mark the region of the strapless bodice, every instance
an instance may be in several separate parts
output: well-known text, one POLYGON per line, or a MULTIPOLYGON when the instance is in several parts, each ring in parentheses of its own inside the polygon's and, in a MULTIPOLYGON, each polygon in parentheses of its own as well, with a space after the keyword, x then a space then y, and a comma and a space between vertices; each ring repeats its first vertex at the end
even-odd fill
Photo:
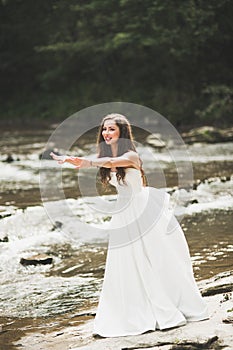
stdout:
POLYGON ((126 195, 128 196, 134 194, 132 193, 137 193, 141 191, 143 187, 141 173, 141 171, 135 168, 126 168, 125 172, 126 172, 124 180, 124 182, 120 181, 120 183, 118 183, 116 175, 116 172, 112 172, 110 173, 111 177, 110 184, 116 187, 117 191, 119 195, 126 195))

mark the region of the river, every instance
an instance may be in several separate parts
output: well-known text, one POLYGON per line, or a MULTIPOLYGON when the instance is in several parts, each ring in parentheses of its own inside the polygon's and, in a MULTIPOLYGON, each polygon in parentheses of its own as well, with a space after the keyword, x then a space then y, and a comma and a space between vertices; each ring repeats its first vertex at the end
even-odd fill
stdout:
MULTIPOLYGON (((91 184, 95 182, 96 173, 92 169, 77 173, 71 166, 63 166, 62 179, 65 199, 55 192, 46 202, 46 211, 41 200, 39 183, 41 168, 53 169, 53 181, 56 181, 57 164, 50 160, 40 160, 40 156, 52 130, 3 131, 0 142, 0 273, 0 323, 6 331, 5 337, 0 336, 1 349, 17 349, 11 344, 23 334, 36 329, 54 328, 65 322, 81 322, 74 317, 83 310, 94 308, 97 303, 103 277, 107 246, 107 234, 98 231, 93 235, 93 225, 103 225, 110 217, 92 210, 100 198, 91 184), (20 264, 20 258, 42 253, 53 257, 52 265, 24 266, 20 264), (9 163, 5 161, 9 153, 14 160, 9 163), (89 224, 92 229, 92 233, 82 229, 89 224), (81 179, 83 192, 78 187, 78 180, 81 179), (48 213, 48 207, 52 208, 53 214, 48 213), (70 210, 63 211, 64 206, 70 210)), ((189 200, 185 205, 181 223, 189 245, 196 280, 201 280, 233 267, 232 220, 233 142, 226 143, 206 144, 197 143, 186 147, 193 167, 194 181, 197 185, 191 193, 189 200)), ((161 187, 160 178, 161 168, 166 180, 166 188, 172 198, 181 190, 177 188, 177 175, 174 165, 163 150, 150 149, 150 154, 154 154, 160 165, 159 170, 152 158, 146 156, 145 147, 140 143, 139 151, 144 155, 144 166, 150 186, 161 187)), ((77 151, 77 147, 72 148, 70 153, 84 155, 94 148, 88 139, 89 149, 85 148, 85 142, 77 151)), ((114 201, 116 197, 114 190, 110 188, 100 195, 107 201, 114 201)), ((180 162, 183 162, 183 154, 177 145, 176 154, 180 162)))

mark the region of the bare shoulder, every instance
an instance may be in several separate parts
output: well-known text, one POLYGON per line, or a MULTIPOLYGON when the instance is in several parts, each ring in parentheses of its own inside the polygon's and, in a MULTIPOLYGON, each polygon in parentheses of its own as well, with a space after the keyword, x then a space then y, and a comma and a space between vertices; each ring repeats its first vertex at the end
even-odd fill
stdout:
POLYGON ((130 160, 133 164, 132 164, 133 166, 138 168, 139 166, 140 168, 140 158, 137 152, 133 151, 134 150, 130 150, 123 155, 123 156, 130 160))
POLYGON ((132 150, 127 151, 124 155, 126 157, 133 160, 139 160, 139 156, 138 153, 132 150))

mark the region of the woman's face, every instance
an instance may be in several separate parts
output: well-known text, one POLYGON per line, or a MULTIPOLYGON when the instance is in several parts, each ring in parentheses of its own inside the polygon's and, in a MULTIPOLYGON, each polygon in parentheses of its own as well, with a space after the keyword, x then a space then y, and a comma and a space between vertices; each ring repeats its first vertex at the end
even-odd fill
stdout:
POLYGON ((120 130, 118 126, 115 122, 110 120, 106 120, 104 123, 104 125, 102 131, 102 135, 105 141, 108 145, 110 145, 118 141, 118 140, 120 136, 120 130))

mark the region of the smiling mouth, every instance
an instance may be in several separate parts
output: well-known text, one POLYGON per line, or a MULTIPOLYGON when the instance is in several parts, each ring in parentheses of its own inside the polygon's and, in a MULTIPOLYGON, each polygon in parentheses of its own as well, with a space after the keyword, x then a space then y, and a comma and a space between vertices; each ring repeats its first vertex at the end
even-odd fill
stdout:
POLYGON ((113 139, 110 137, 106 137, 105 140, 107 142, 111 141, 113 139))

